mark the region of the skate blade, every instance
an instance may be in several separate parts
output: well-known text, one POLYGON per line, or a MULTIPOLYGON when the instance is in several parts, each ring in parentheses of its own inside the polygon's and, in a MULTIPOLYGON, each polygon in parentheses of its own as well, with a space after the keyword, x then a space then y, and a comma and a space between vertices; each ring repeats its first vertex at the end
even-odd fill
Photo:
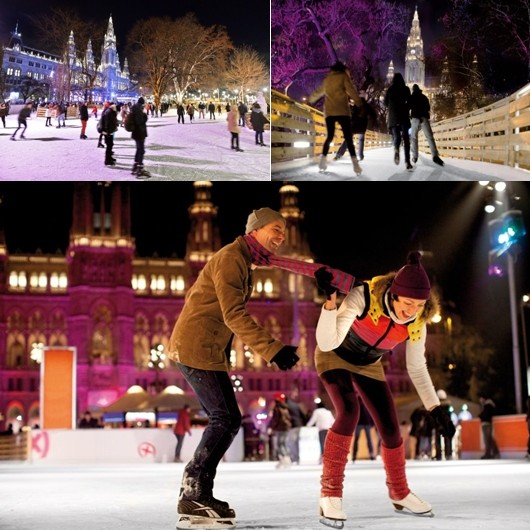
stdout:
POLYGON ((395 505, 394 506, 395 512, 400 514, 419 517, 427 517, 429 518, 434 517, 434 514, 431 509, 431 511, 421 513, 417 513, 413 512, 406 508, 402 506, 393 504, 395 505))
POLYGON ((343 520, 331 519, 325 517, 321 517, 319 521, 322 524, 331 528, 334 528, 340 530, 344 527, 344 522, 343 520))
POLYGON ((212 518, 189 515, 180 515, 176 527, 177 530, 185 530, 190 529, 199 530, 222 529, 231 529, 236 528, 236 523, 234 518, 212 518))

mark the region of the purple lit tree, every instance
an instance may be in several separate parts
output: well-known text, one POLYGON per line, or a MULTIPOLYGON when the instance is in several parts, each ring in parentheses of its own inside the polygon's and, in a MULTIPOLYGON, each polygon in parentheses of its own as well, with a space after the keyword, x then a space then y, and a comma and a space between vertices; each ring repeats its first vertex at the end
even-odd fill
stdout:
POLYGON ((272 87, 297 99, 310 92, 321 82, 330 65, 340 59, 349 67, 354 84, 363 89, 383 87, 389 61, 404 50, 410 27, 412 13, 409 8, 387 1, 356 0, 271 0, 271 41, 272 87))

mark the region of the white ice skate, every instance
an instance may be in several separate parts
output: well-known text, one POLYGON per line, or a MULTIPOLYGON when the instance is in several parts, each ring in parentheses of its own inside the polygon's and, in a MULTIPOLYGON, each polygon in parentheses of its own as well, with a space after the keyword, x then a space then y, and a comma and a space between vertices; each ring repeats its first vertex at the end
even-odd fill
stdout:
POLYGON ((285 469, 290 468, 292 463, 290 457, 288 456, 281 456, 276 466, 277 469, 285 469))
POLYGON ((357 158, 358 157, 351 157, 352 162, 354 170, 357 176, 358 175, 362 174, 362 169, 357 158))
POLYGON ((320 155, 319 166, 319 171, 324 171, 327 169, 327 165, 326 156, 322 155, 320 155))
POLYGON ((392 504, 394 505, 395 511, 403 513, 409 513, 415 515, 429 516, 433 516, 432 511, 432 507, 429 503, 424 501, 414 494, 415 493, 410 492, 404 499, 398 500, 391 499, 392 504))
POLYGON ((329 527, 341 530, 344 526, 344 522, 347 518, 345 513, 342 510, 342 499, 338 497, 320 497, 320 523, 329 527))

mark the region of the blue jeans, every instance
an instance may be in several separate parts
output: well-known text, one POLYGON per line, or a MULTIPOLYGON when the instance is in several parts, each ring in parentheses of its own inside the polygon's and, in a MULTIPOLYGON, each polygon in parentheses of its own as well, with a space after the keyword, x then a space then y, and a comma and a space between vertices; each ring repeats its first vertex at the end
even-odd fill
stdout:
POLYGON ((176 363, 183 376, 193 389, 208 417, 208 424, 204 431, 192 458, 185 468, 182 480, 183 496, 194 499, 212 496, 214 480, 218 464, 232 443, 240 428, 242 418, 228 373, 220 371, 210 371, 197 369, 176 363))

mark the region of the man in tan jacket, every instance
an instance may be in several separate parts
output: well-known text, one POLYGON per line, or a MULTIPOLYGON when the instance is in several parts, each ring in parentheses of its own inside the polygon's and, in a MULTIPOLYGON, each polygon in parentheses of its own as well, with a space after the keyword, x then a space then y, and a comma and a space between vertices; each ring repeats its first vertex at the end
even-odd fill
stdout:
POLYGON ((250 348, 269 362, 274 362, 281 370, 289 370, 299 361, 295 347, 282 344, 253 320, 245 307, 252 294, 252 270, 256 265, 249 242, 256 241, 272 253, 276 253, 285 240, 285 220, 280 213, 268 208, 260 208, 249 215, 244 236, 240 236, 217 252, 203 269, 186 296, 184 307, 175 325, 169 344, 169 354, 195 392, 208 416, 209 420, 196 451, 184 470, 178 507, 179 520, 177 528, 207 520, 230 524, 235 523, 235 512, 227 503, 213 498, 213 484, 219 462, 232 443, 241 426, 241 415, 229 375, 229 355, 234 333, 250 348))

